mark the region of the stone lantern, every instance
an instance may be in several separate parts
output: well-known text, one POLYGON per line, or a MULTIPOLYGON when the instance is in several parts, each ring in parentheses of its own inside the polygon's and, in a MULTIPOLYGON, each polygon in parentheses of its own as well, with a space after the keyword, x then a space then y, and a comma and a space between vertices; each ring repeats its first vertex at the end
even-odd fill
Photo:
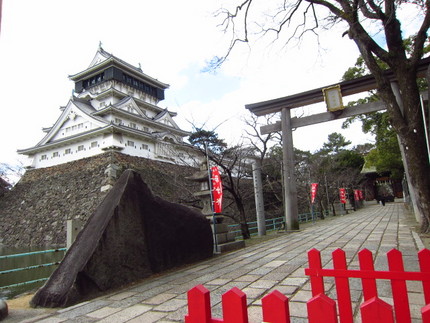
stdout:
POLYGON ((224 216, 220 214, 214 214, 211 203, 212 203, 209 179, 209 174, 207 164, 203 162, 200 166, 199 170, 191 176, 186 178, 189 180, 200 183, 200 191, 193 193, 195 197, 199 198, 203 206, 201 212, 210 221, 213 233, 214 247, 214 252, 219 253, 237 249, 244 247, 245 245, 244 240, 235 240, 235 234, 232 232, 228 232, 228 225, 223 222, 224 216))

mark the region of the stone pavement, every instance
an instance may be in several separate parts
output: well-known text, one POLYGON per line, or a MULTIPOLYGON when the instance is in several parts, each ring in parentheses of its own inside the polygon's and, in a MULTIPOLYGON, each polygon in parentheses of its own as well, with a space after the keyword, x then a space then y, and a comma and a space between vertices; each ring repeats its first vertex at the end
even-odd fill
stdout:
MULTIPOLYGON (((418 270, 417 251, 423 248, 422 242, 411 228, 415 224, 407 214, 402 203, 387 203, 385 207, 372 203, 357 211, 343 216, 338 216, 311 224, 303 225, 300 232, 290 233, 278 233, 277 237, 227 254, 219 255, 203 262, 149 278, 137 284, 102 297, 67 308, 53 311, 44 309, 15 310, 11 308, 9 318, 4 322, 42 322, 46 323, 63 322, 183 322, 187 309, 187 291, 198 284, 202 284, 211 291, 212 317, 222 318, 221 303, 221 295, 231 288, 236 286, 246 293, 249 309, 249 321, 253 323, 262 322, 261 298, 275 288, 290 298, 290 312, 292 316, 292 322, 307 322, 306 302, 311 298, 310 283, 303 269, 307 267, 307 251, 313 248, 321 250, 323 265, 332 268, 331 259, 331 252, 340 247, 346 252, 349 269, 358 269, 357 252, 366 247, 374 253, 376 270, 387 270, 386 252, 393 248, 399 249, 403 254, 405 262, 405 270, 418 270)), ((413 282, 407 286, 411 289, 410 301, 413 312, 414 321, 419 322, 419 308, 424 305, 422 289, 419 283, 413 282)), ((358 305, 361 297, 361 283, 357 280, 351 279, 351 292, 354 304, 358 305)), ((386 281, 377 286, 382 299, 389 300, 389 289, 386 281)), ((336 298, 332 279, 326 279, 326 289, 331 297, 336 298)))

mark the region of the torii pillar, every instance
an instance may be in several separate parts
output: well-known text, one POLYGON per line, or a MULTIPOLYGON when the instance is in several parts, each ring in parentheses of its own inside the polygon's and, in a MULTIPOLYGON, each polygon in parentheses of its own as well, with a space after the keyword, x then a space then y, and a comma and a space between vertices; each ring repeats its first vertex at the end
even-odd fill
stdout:
POLYGON ((297 191, 295 175, 293 140, 292 134, 291 117, 290 109, 286 108, 282 108, 281 113, 281 125, 282 141, 283 167, 282 172, 283 176, 284 198, 284 209, 286 228, 287 231, 294 230, 299 230, 297 195, 297 191))

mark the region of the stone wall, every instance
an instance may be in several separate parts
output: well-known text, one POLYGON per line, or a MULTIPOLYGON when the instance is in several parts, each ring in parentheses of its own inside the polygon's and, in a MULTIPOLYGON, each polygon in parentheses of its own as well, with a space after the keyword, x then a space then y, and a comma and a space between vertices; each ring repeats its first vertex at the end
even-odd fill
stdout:
POLYGON ((13 189, 0 198, 0 243, 11 246, 46 245, 52 246, 56 245, 65 246, 66 240, 66 220, 73 219, 79 219, 86 221, 108 192, 100 189, 113 182, 124 170, 129 168, 137 170, 155 194, 171 202, 191 205, 195 200, 191 194, 197 190, 195 184, 185 179, 193 173, 196 169, 121 154, 116 152, 108 152, 101 155, 47 168, 28 170, 13 189), (109 178, 106 173, 108 166, 113 164, 118 169, 114 178, 109 178))

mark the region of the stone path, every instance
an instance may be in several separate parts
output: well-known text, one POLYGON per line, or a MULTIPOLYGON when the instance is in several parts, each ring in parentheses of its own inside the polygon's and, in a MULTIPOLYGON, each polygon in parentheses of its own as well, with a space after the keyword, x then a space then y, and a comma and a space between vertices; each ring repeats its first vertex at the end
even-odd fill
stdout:
MULTIPOLYGON (((262 243, 210 259, 188 267, 147 279, 138 284, 94 300, 56 311, 34 310, 10 311, 10 316, 4 322, 116 322, 183 322, 187 309, 187 291, 198 284, 202 284, 211 291, 211 300, 213 317, 221 318, 221 295, 231 288, 236 286, 246 293, 249 309, 249 321, 253 323, 262 322, 261 298, 275 288, 290 298, 290 312, 292 316, 292 322, 307 322, 306 302, 311 298, 309 279, 304 273, 307 263, 307 251, 314 247, 322 252, 323 265, 332 268, 331 259, 331 252, 340 247, 346 252, 349 269, 358 269, 357 252, 364 248, 371 250, 376 258, 375 265, 377 270, 387 270, 386 252, 393 248, 397 248, 403 253, 406 270, 418 270, 417 251, 423 247, 417 235, 413 234, 402 203, 387 203, 385 207, 373 204, 349 215, 339 216, 304 226, 300 232, 285 234, 262 243)), ((419 322, 419 308, 424 305, 422 289, 419 283, 413 282, 407 286, 411 289, 409 301, 412 305, 414 321, 419 322)), ((357 280, 351 279, 351 285, 353 301, 358 318, 358 305, 361 298, 361 283, 357 280)), ((388 283, 384 282, 377 285, 381 298, 389 300, 390 294, 388 283)), ((332 279, 326 279, 326 289, 331 297, 336 297, 332 279)))

